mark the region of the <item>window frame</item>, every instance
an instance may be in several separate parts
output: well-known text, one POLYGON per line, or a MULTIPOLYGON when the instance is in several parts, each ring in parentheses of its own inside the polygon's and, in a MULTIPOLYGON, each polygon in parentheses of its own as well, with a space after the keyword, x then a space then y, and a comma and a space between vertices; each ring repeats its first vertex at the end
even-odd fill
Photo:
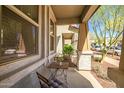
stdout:
MULTIPOLYGON (((5 5, 5 7, 6 7, 19 16, 32 24, 37 27, 39 27, 39 26, 38 22, 35 21, 28 16, 20 10, 14 6, 12 5, 5 5)), ((39 21, 39 16, 38 19, 39 21)))
MULTIPOLYGON (((53 34, 49 34, 50 35, 50 52, 53 51, 55 51, 55 24, 50 18, 50 27, 52 22, 53 30, 53 34), (53 42, 52 47, 51 45, 51 36, 53 39, 52 44, 53 42), (51 47, 53 48, 51 51, 51 47)), ((51 26, 50 29, 49 33, 51 32, 51 26)))
MULTIPOLYGON (((0 4, 0 34, 2 29, 1 30, 1 25, 2 21, 1 23, 2 19, 1 20, 2 17, 2 6, 0 4)), ((1 43, 1 33, 0 35, 0 45, 1 43)), ((0 47, 0 52, 1 52, 1 45, 0 47)), ((0 53, 0 54, 1 54, 1 53, 0 53)))
POLYGON ((40 54, 42 53, 39 53, 40 48, 39 43, 39 38, 40 36, 41 30, 39 25, 41 25, 41 21, 40 23, 41 19, 40 18, 41 14, 41 11, 40 13, 41 9, 40 10, 41 6, 38 6, 38 22, 35 21, 21 11, 13 5, 1 5, 0 8, 0 18, 1 16, 0 21, 0 30, 2 30, 1 27, 2 23, 1 25, 2 21, 2 15, 1 17, 2 13, 2 7, 4 6, 12 12, 14 13, 26 21, 30 23, 35 26, 38 30, 37 29, 38 36, 37 34, 38 38, 37 36, 38 41, 35 43, 37 43, 39 44, 36 44, 37 50, 35 51, 38 51, 36 54, 30 55, 20 58, 15 59, 4 63, 0 63, 0 66, 6 65, 12 63, 19 61, 21 61, 22 59, 22 61, 26 60, 31 59, 32 55, 33 56, 35 57, 36 55, 36 59, 35 60, 41 59, 40 58, 40 54))
POLYGON ((56 25, 56 19, 51 7, 50 5, 49 8, 49 54, 51 54, 55 52, 56 50, 56 27, 55 29, 56 25), (53 45, 54 49, 52 51, 51 48, 51 44, 50 40, 51 42, 50 38, 51 36, 54 40, 54 44, 53 45), (51 27, 50 29, 51 21, 53 23, 53 27, 54 31, 53 30, 53 35, 50 35, 51 27))
MULTIPOLYGON (((37 16, 36 19, 32 18, 33 15, 32 15, 32 12, 31 12, 32 10, 30 8, 32 5, 26 5, 26 6, 30 6, 26 8, 25 5, 14 5, 18 9, 29 17, 33 20, 38 23, 38 9, 37 9, 37 11, 35 11, 35 12, 37 12, 37 16), (29 10, 27 10, 25 11, 25 8, 29 10), (29 12, 27 13, 27 11, 29 12), (17 7, 20 6, 20 7, 17 7)), ((33 8, 39 8, 37 7, 38 5, 33 5, 33 8), (36 6, 36 7, 35 7, 36 6)), ((34 11, 33 11, 34 12, 34 11)))

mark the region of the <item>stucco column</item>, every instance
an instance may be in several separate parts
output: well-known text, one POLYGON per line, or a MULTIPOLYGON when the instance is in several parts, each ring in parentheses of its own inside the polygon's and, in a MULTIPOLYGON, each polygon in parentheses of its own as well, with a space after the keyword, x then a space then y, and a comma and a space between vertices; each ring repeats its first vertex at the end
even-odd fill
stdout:
POLYGON ((121 53, 119 66, 119 70, 123 70, 124 72, 124 33, 123 33, 122 46, 121 53))
POLYGON ((92 52, 88 50, 90 50, 89 44, 88 33, 88 31, 87 22, 83 23, 81 23, 80 26, 79 34, 78 37, 79 35, 78 42, 78 59, 77 57, 78 61, 78 65, 77 63, 78 70, 91 70, 91 61, 92 57, 90 56, 92 56, 92 52))
POLYGON ((2 14, 2 9, 0 4, 0 57, 1 55, 1 21, 2 17, 1 19, 2 15, 1 12, 2 14))
POLYGON ((78 38, 78 50, 81 51, 86 51, 90 49, 89 45, 88 32, 87 21, 86 23, 82 23, 80 24, 80 28, 78 38))
POLYGON ((57 40, 57 28, 56 23, 54 29, 55 27, 55 42, 54 46, 55 48, 55 52, 57 52, 57 42, 56 44, 57 40))
POLYGON ((45 42, 45 44, 44 42, 45 46, 45 51, 44 49, 45 53, 45 57, 48 57, 49 55, 49 13, 48 6, 43 7, 45 8, 44 13, 44 31, 45 37, 44 35, 45 39, 44 38, 45 42))
POLYGON ((40 4, 39 9, 39 26, 40 24, 39 28, 39 32, 35 34, 38 34, 35 36, 39 36, 39 38, 35 38, 39 40, 37 40, 39 45, 38 45, 37 49, 39 46, 39 53, 41 56, 41 58, 44 58, 45 53, 43 52, 45 52, 44 49, 45 51, 44 46, 45 44, 44 43, 45 41, 44 40, 45 36, 44 31, 45 33, 44 29, 44 25, 45 27, 44 22, 44 18, 45 20, 44 15, 44 10, 45 12, 44 7, 45 6, 41 6, 40 4))
POLYGON ((63 36, 62 37, 62 50, 64 48, 65 40, 63 36))

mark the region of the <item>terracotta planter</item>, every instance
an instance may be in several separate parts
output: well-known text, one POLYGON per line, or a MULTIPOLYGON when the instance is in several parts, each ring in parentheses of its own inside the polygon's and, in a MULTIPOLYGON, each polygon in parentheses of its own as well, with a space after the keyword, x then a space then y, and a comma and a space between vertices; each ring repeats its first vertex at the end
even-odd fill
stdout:
POLYGON ((63 62, 71 62, 71 57, 66 55, 65 54, 63 62))

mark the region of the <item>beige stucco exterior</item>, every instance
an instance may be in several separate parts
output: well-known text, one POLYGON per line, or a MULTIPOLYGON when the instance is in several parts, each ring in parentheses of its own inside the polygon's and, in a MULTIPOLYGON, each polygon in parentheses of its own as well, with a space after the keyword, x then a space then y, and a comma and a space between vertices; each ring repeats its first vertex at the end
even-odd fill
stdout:
POLYGON ((81 51, 85 51, 89 50, 90 47, 88 46, 90 45, 89 42, 88 30, 87 23, 81 23, 80 25, 79 36, 78 41, 79 39, 78 44, 78 50, 81 51))
POLYGON ((73 43, 73 41, 78 39, 78 33, 75 33, 73 31, 68 30, 69 29, 69 25, 57 25, 57 38, 56 39, 57 39, 57 42, 56 43, 57 43, 57 53, 61 53, 62 54, 62 50, 63 50, 63 42, 66 44, 72 44, 75 49, 75 50, 77 49, 77 45, 73 43), (69 39, 64 39, 62 36, 63 33, 65 33, 66 34, 67 33, 68 36, 68 33, 73 33, 73 37, 69 39), (65 40, 63 41, 63 40, 65 40))
MULTIPOLYGON (((87 21, 96 10, 99 7, 97 6, 93 6, 95 7, 90 6, 86 6, 80 7, 79 8, 80 11, 76 11, 74 14, 73 11, 70 11, 71 15, 68 13, 67 12, 68 18, 66 19, 65 17, 64 19, 60 17, 61 18, 57 19, 55 11, 53 10, 51 6, 45 5, 39 5, 38 20, 39 18, 38 22, 36 22, 19 10, 14 6, 12 5, 5 5, 5 7, 6 7, 19 16, 23 18, 29 22, 37 27, 38 27, 38 49, 39 53, 36 55, 29 56, 24 58, 12 61, 11 64, 1 65, 0 68, 0 87, 23 87, 23 86, 28 87, 35 87, 30 85, 37 85, 33 83, 35 79, 33 76, 30 76, 26 79, 24 78, 31 74, 37 71, 37 69, 44 65, 45 65, 53 59, 56 54, 57 53, 61 53, 62 51, 63 42, 62 37, 62 33, 74 33, 74 32, 68 30, 69 24, 73 24, 77 23, 80 24, 80 29, 79 33, 75 33, 72 38, 71 39, 71 43, 75 45, 74 41, 77 40, 78 42, 78 46, 79 47, 75 46, 76 49, 77 47, 79 51, 84 51, 89 49, 88 36, 87 21), (49 36, 50 28, 50 21, 51 19, 54 23, 55 35, 55 40, 54 38, 55 43, 54 50, 52 51, 50 51, 50 34, 49 36), (28 82, 27 85, 25 84, 26 80, 28 82), (83 11, 84 9, 86 11, 84 13, 83 11), (75 15, 76 12, 79 15, 75 15), (89 8, 85 8, 87 7, 91 7, 89 8), (76 39, 78 36, 78 40, 76 39), (83 10, 82 10, 81 8, 83 8, 83 10), (91 13, 89 12, 91 11, 92 11, 91 13), (59 25, 62 24, 64 25, 59 25), (89 9, 91 10, 89 11, 89 9), (87 13, 88 11, 88 15, 87 13), (85 22, 83 22, 84 20, 85 22), (74 18, 71 18, 72 17, 74 18)), ((65 12, 61 12, 65 10, 66 9, 63 7, 61 11, 57 11, 63 13, 65 12)), ((75 9, 76 6, 70 6, 71 9, 75 9)), ((0 16, 1 14, 1 5, 0 7, 0 16)), ((0 25, 1 27, 1 22, 0 25)), ((78 9, 77 7, 76 9, 78 9)))
POLYGON ((0 66, 0 87, 11 87, 15 85, 15 84, 19 84, 17 83, 26 76, 34 71, 39 67, 45 63, 50 61, 55 55, 56 54, 55 51, 50 52, 49 49, 49 25, 50 17, 55 22, 56 20, 54 15, 50 6, 39 6, 39 16, 38 14, 39 18, 38 23, 37 23, 31 19, 23 13, 20 11, 14 6, 5 6, 9 9, 15 13, 22 17, 26 20, 27 20, 31 23, 38 27, 39 28, 38 33, 38 49, 39 53, 36 55, 31 56, 16 60, 12 61, 12 63, 10 64, 8 64, 0 66), (51 54, 49 53, 51 52, 51 54))

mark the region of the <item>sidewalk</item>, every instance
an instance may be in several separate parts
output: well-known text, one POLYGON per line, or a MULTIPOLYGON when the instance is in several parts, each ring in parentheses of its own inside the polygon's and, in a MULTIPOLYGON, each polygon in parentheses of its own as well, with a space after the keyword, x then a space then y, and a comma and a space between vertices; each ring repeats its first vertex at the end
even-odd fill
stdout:
POLYGON ((95 88, 104 88, 102 86, 91 73, 90 71, 75 71, 77 72, 83 76, 90 81, 90 82, 93 86, 95 88))
POLYGON ((117 60, 107 57, 105 57, 104 61, 111 64, 116 66, 119 67, 119 60, 117 60))

